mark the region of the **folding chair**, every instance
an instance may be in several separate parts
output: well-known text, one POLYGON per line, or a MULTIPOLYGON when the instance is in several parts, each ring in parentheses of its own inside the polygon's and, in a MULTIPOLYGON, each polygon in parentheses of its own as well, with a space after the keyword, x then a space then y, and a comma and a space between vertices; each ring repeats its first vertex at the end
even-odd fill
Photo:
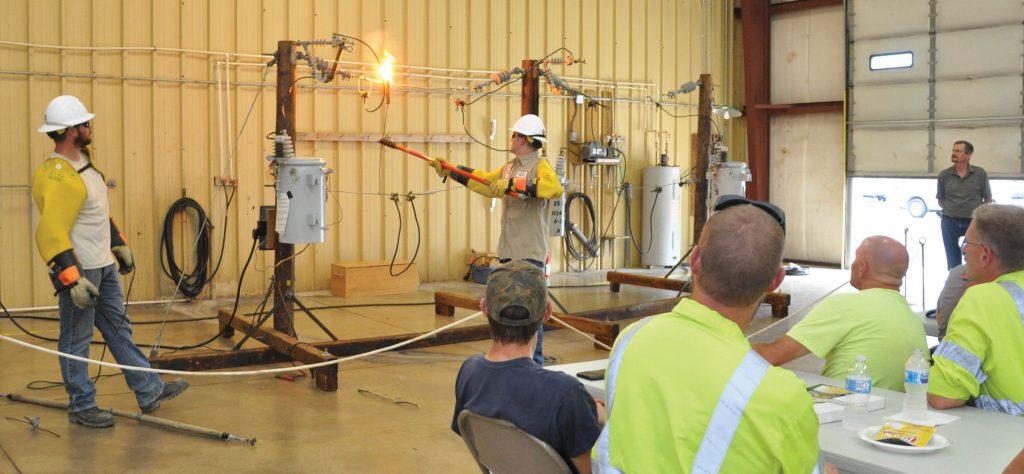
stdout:
POLYGON ((572 471, 563 458, 549 445, 517 427, 508 421, 483 416, 468 410, 461 410, 457 421, 461 435, 471 453, 484 473, 507 474, 527 473, 532 474, 570 474, 572 471))

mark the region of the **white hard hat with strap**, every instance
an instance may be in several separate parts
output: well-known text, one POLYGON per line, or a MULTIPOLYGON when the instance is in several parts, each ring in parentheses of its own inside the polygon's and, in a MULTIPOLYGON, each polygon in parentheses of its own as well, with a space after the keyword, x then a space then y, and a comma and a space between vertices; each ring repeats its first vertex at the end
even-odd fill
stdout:
POLYGON ((524 136, 535 139, 541 142, 546 142, 546 129, 542 120, 537 115, 531 114, 527 114, 522 116, 518 119, 510 130, 524 136))
POLYGON ((67 95, 63 95, 55 98, 50 102, 45 112, 44 123, 38 130, 41 133, 46 133, 61 130, 81 124, 89 121, 96 116, 88 111, 80 100, 73 96, 67 95))

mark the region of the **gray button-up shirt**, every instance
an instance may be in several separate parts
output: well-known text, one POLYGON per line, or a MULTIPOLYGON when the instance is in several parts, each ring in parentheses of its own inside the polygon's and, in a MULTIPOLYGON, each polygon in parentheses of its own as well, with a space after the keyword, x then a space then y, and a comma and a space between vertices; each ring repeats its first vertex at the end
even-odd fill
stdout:
POLYGON ((988 177, 986 171, 978 166, 968 165, 967 174, 962 178, 958 175, 954 165, 946 169, 938 175, 937 192, 936 197, 942 201, 943 215, 956 218, 970 218, 974 209, 981 205, 986 200, 991 200, 992 195, 988 177))

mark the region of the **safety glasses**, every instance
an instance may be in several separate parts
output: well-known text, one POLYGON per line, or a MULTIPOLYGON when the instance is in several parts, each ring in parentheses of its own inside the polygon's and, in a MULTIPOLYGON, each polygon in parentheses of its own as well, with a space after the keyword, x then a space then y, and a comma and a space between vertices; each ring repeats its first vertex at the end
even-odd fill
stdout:
POLYGON ((749 199, 745 197, 737 195, 721 195, 718 199, 714 207, 714 211, 720 211, 738 205, 751 205, 760 209, 767 213, 781 226, 784 233, 786 231, 784 210, 768 202, 749 199))

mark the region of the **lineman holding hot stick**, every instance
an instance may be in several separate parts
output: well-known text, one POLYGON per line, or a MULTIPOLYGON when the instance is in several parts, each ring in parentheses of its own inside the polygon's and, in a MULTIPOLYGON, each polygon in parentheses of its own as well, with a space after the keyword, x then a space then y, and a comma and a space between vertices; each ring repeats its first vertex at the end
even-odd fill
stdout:
MULTIPOLYGON (((456 167, 491 182, 486 185, 445 169, 445 160, 437 157, 430 163, 441 178, 450 177, 475 192, 491 198, 502 198, 503 218, 497 253, 502 263, 512 260, 524 260, 544 270, 549 259, 548 242, 549 238, 548 219, 550 211, 549 201, 562 195, 562 187, 555 171, 547 161, 540 157, 539 151, 546 141, 546 129, 538 115, 528 114, 519 118, 511 129, 512 133, 509 150, 515 157, 500 168, 491 172, 477 170, 461 165, 456 167), (510 191, 526 196, 526 199, 518 199, 509 195, 510 191)), ((542 346, 544 326, 540 327, 534 359, 538 364, 543 365, 542 346)))

